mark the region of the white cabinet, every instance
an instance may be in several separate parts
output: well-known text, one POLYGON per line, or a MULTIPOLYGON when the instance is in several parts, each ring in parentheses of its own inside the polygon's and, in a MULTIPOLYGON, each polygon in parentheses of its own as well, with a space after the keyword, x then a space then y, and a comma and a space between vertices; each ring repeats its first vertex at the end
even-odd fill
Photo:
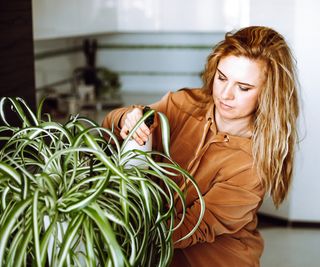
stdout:
POLYGON ((132 32, 151 31, 174 32, 210 32, 217 31, 222 32, 243 26, 247 24, 249 5, 250 0, 139 0, 32 0, 33 8, 34 40, 48 39, 62 37, 71 37, 98 33, 119 32, 132 32))
POLYGON ((145 31, 184 32, 207 32, 232 30, 248 24, 248 17, 250 0, 161 0, 118 0, 118 31, 145 31))
POLYGON ((48 0, 32 0, 33 10, 33 23, 34 39, 36 40, 78 36, 91 34, 116 31, 117 22, 116 1, 110 0, 48 0))

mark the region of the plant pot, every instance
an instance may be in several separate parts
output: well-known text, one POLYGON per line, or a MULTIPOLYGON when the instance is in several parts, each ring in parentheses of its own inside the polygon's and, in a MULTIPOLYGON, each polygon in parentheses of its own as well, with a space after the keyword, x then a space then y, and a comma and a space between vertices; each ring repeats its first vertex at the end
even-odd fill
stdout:
MULTIPOLYGON (((67 230, 69 226, 70 222, 66 221, 60 221, 62 222, 57 222, 56 225, 55 229, 56 233, 54 235, 50 236, 50 238, 47 249, 47 254, 48 262, 49 266, 52 266, 52 256, 59 253, 60 252, 60 248, 59 244, 61 244, 62 243, 65 236, 67 230)), ((85 243, 84 245, 82 238, 81 240, 79 235, 78 237, 81 241, 76 244, 77 238, 74 239, 74 244, 71 244, 71 247, 74 247, 73 251, 78 255, 78 259, 81 266, 86 266, 85 257, 84 258, 85 252, 85 243)), ((43 219, 44 227, 44 231, 47 231, 50 226, 52 221, 51 221, 49 216, 48 215, 44 215, 43 219)))

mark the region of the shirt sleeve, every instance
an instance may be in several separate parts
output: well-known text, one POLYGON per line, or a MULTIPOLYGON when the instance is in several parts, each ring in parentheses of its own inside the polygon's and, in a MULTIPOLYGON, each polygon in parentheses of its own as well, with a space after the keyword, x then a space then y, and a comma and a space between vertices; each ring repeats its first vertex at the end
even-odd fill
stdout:
MULTIPOLYGON (((203 219, 195 233, 190 237, 184 240, 175 243, 175 248, 183 248, 191 246, 197 243, 210 242, 214 242, 217 235, 236 233, 246 225, 252 221, 259 206, 262 199, 261 193, 262 191, 261 186, 257 185, 254 187, 239 186, 228 181, 214 184, 212 188, 204 195, 204 199, 206 207, 203 219)), ((177 241, 191 231, 196 224, 200 213, 200 201, 196 200, 191 206, 187 208, 185 218, 181 226, 173 232, 173 242, 177 241)), ((238 174, 236 178, 241 180, 241 176, 252 175, 252 171, 248 170, 238 174)), ((175 221, 176 226, 181 220, 182 214, 178 214, 175 221)), ((256 179, 256 177, 251 178, 256 179)))
POLYGON ((102 123, 102 127, 109 129, 113 129, 114 133, 120 141, 121 136, 120 135, 121 128, 120 130, 120 121, 123 115, 127 112, 133 108, 131 107, 124 107, 116 109, 115 109, 108 113, 105 117, 102 123))

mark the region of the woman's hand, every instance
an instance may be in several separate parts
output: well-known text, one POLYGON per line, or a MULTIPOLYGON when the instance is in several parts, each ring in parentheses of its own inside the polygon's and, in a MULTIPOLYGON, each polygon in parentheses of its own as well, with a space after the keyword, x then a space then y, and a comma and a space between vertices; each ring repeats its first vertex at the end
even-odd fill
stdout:
MULTIPOLYGON (((138 108, 135 108, 129 112, 122 118, 120 123, 121 129, 120 134, 123 139, 127 138, 127 137, 129 133, 143 115, 142 109, 138 108)), ((145 124, 146 123, 142 123, 141 125, 135 132, 132 136, 135 141, 140 145, 142 145, 147 141, 150 134, 151 133, 149 129, 145 124)))

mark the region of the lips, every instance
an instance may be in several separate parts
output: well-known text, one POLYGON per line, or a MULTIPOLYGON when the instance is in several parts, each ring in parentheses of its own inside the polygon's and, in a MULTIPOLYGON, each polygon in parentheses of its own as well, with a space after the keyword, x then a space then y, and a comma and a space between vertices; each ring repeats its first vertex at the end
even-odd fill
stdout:
POLYGON ((229 110, 233 108, 233 107, 226 104, 221 101, 219 101, 221 108, 229 110))

